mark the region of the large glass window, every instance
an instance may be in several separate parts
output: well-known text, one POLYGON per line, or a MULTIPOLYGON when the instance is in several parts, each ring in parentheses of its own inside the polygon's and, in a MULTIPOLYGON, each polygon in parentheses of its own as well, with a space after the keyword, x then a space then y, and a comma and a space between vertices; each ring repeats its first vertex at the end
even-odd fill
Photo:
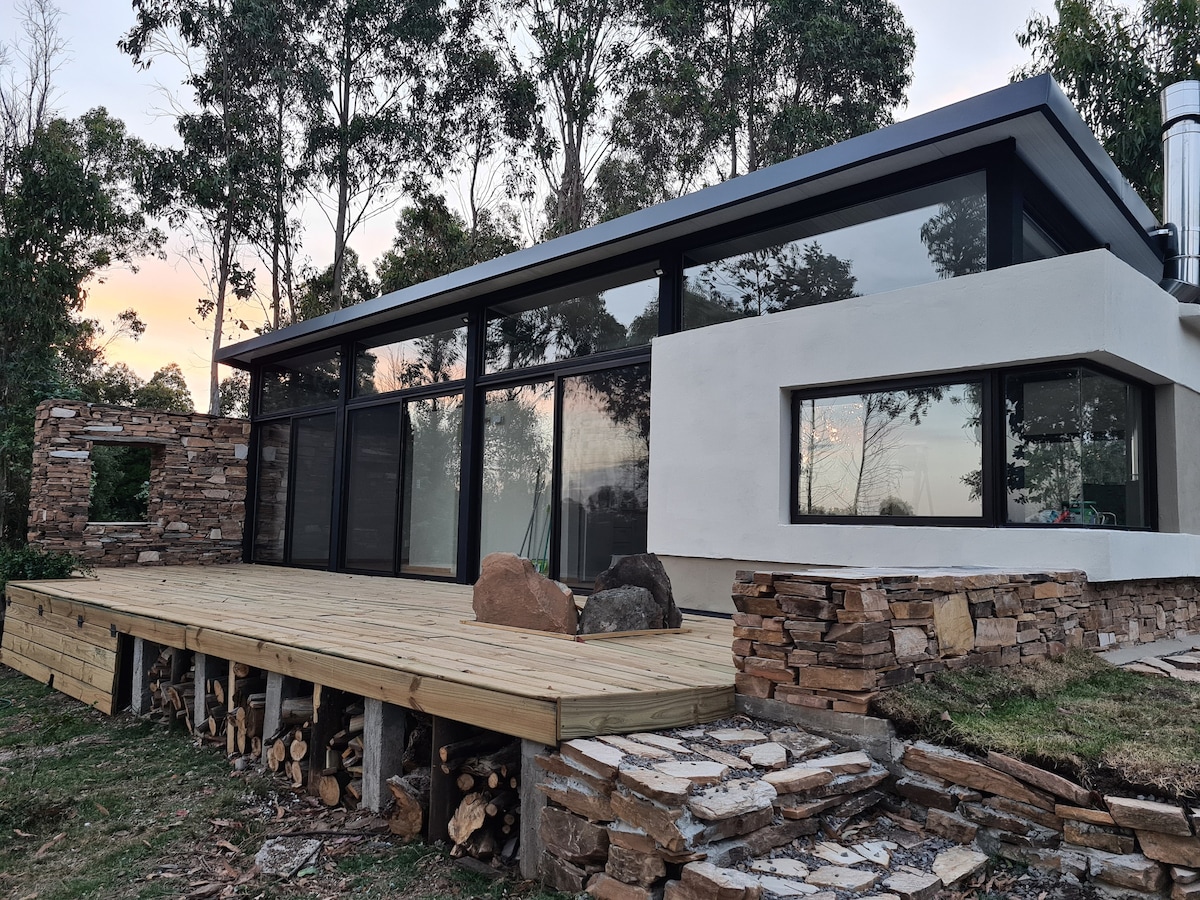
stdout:
POLYGON ((294 419, 292 508, 290 514, 289 562, 293 565, 323 567, 328 565, 334 479, 335 475, 335 415, 331 413, 294 419))
POLYGON ((1007 522, 1028 523, 1145 527, 1145 480, 1143 471, 1141 391, 1128 383, 1084 367, 1068 368, 1010 375, 1005 378, 1005 411, 1007 458, 1007 522))
POLYGON ((404 464, 401 572, 421 575, 452 576, 456 573, 463 401, 461 395, 412 400, 406 404, 404 447, 404 464))
POLYGON ((613 556, 646 552, 649 445, 649 365, 638 365, 565 378, 562 383, 562 488, 560 580, 572 586, 591 586, 599 573, 610 566, 613 556))
POLYGON ((323 350, 304 354, 262 366, 259 413, 264 415, 277 413, 292 409, 336 403, 340 394, 340 371, 341 353, 336 350, 323 350))
POLYGON ((871 517, 947 517, 978 518, 982 516, 980 412, 983 382, 963 382, 829 397, 800 397, 796 404, 798 470, 796 508, 800 515, 871 517))
POLYGON ((346 507, 345 562, 346 568, 392 574, 395 566, 398 488, 400 471, 401 411, 400 403, 351 411, 349 415, 348 481, 346 507))
POLYGON ((554 382, 544 382, 490 391, 485 394, 483 448, 483 497, 481 523, 481 558, 494 551, 512 552, 530 559, 544 574, 549 569, 551 506, 553 491, 552 452, 553 448, 554 382))
POLYGON ((834 396, 799 391, 793 399, 796 470, 794 519, 881 520, 898 523, 909 517, 956 520, 971 524, 1058 525, 1129 528, 1148 528, 1145 387, 1079 363, 1054 367, 986 372, 951 382, 932 382, 894 389, 870 387, 834 396))
POLYGON ((648 344, 657 331, 659 282, 652 270, 632 270, 573 286, 567 289, 522 298, 492 307, 488 312, 486 366, 487 372, 497 372, 579 357, 601 352, 648 344))
POLYGON ((466 328, 459 320, 446 320, 430 326, 390 333, 358 345, 355 356, 354 395, 361 396, 385 393, 432 384, 460 380, 465 376, 466 328))
POLYGON ((987 267, 986 180, 983 171, 865 203, 691 252, 686 256, 682 323, 689 329, 741 318, 804 307, 931 282, 940 279, 984 271, 987 267))
POLYGON ((254 526, 253 557, 256 562, 284 562, 290 461, 291 421, 265 422, 257 426, 259 447, 258 454, 256 504, 254 526))

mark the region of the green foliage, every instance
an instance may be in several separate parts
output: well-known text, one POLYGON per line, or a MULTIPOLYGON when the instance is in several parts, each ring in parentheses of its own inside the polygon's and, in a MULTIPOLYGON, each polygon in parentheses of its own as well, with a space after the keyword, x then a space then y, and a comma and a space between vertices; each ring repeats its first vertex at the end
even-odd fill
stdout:
POLYGON ((888 124, 894 107, 905 100, 915 42, 898 8, 887 0, 859 0, 853 3, 832 3, 825 0, 736 0, 714 4, 696 0, 645 0, 640 7, 640 23, 652 40, 651 50, 631 64, 630 91, 620 100, 611 134, 617 151, 601 170, 596 198, 603 204, 598 216, 605 219, 690 190, 715 177, 724 180, 888 124))
POLYGON ((73 394, 69 373, 99 353, 94 343, 95 325, 78 317, 86 296, 86 284, 97 272, 114 263, 131 264, 136 257, 156 249, 163 236, 149 227, 136 194, 145 177, 146 147, 126 135, 123 124, 98 108, 75 120, 52 119, 31 130, 25 143, 9 131, 0 183, 0 345, 0 525, 4 542, 21 542, 25 531, 34 407, 44 398, 73 394))
POLYGON ((380 291, 385 293, 401 289, 518 250, 519 246, 515 223, 487 210, 481 210, 474 228, 449 209, 443 196, 425 194, 415 204, 403 210, 396 225, 397 233, 391 249, 382 256, 376 265, 380 291))
POLYGON ((1110 0, 1056 0, 1054 15, 1035 15, 1028 21, 1025 31, 1017 36, 1018 43, 1032 54, 1032 62, 1014 75, 1015 79, 1048 72, 1060 83, 1126 177, 1150 205, 1157 206, 1161 198, 1160 91, 1174 81, 1200 78, 1200 4, 1193 0, 1144 0, 1128 5, 1110 0))
POLYGON ((69 553, 43 551, 39 548, 27 545, 20 547, 8 547, 0 546, 0 595, 8 581, 14 581, 68 578, 75 570, 87 570, 87 566, 77 557, 69 553))
POLYGON ((150 447, 131 445, 109 445, 97 444, 92 447, 91 458, 92 471, 89 498, 89 520, 97 522, 145 522, 148 515, 148 492, 152 461, 150 447))
POLYGON ((220 415, 225 416, 244 418, 249 418, 249 374, 241 370, 236 370, 220 382, 220 415))

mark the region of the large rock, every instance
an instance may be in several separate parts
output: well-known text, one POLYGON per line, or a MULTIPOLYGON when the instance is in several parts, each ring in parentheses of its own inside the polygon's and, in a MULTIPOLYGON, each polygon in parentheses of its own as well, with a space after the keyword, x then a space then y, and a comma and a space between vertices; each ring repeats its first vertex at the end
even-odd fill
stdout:
POLYGON ((599 591, 589 597, 579 618, 578 633, 583 634, 613 633, 665 628, 663 611, 648 588, 634 586, 626 586, 599 591))
POLYGON ((480 576, 474 586, 473 607, 478 622, 567 634, 576 634, 578 614, 571 589, 538 573, 530 561, 510 553, 492 553, 483 559, 480 576))
POLYGON ((614 588, 628 586, 642 587, 649 590, 662 611, 664 627, 677 629, 682 623, 682 616, 675 604, 669 578, 657 556, 653 552, 622 557, 598 575, 595 584, 596 593, 614 588))

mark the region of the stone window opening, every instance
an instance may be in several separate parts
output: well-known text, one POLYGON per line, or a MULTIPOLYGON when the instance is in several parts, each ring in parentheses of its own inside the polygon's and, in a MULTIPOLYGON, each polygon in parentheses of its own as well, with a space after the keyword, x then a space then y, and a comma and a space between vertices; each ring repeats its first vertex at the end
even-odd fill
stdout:
POLYGON ((150 525, 151 486, 155 481, 154 474, 161 462, 161 449, 149 444, 135 443, 93 443, 90 455, 89 498, 88 524, 150 525))

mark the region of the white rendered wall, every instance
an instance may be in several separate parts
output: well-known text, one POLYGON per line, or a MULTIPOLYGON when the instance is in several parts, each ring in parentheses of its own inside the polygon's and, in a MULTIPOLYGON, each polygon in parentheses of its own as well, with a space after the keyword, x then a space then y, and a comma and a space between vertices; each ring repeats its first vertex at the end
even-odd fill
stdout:
MULTIPOLYGON (((1178 301, 1104 250, 1098 250, 866 297, 708 327, 655 339, 653 347, 648 548, 669 560, 771 560, 793 565, 952 566, 1083 569, 1093 581, 1200 575, 1200 535, 1085 529, 1027 529, 862 525, 790 525, 790 393, 793 389, 1083 357, 1092 359, 1156 385, 1178 384, 1200 391, 1200 337, 1180 325, 1178 301)), ((1200 488, 1189 471, 1171 472, 1172 502, 1185 508, 1200 508, 1200 488)), ((1192 448, 1160 446, 1197 428, 1161 427, 1158 463, 1191 456, 1192 448)))

